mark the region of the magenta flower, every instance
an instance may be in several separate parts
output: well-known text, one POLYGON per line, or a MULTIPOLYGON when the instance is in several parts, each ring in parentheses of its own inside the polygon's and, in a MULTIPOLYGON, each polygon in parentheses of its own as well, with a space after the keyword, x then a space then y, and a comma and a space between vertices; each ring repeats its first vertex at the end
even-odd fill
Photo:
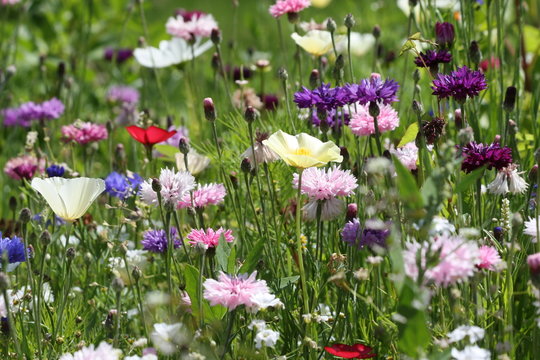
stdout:
POLYGON ((265 294, 271 294, 265 280, 256 280, 257 273, 255 270, 251 275, 243 274, 236 276, 232 276, 221 272, 217 281, 213 279, 208 279, 203 283, 204 289, 204 298, 209 301, 212 306, 218 305, 222 305, 232 310, 239 306, 244 305, 249 308, 258 306, 253 298, 258 295, 265 294))
MULTIPOLYGON (((354 134, 360 136, 366 136, 375 134, 374 118, 369 113, 369 105, 357 105, 356 112, 351 106, 352 113, 349 126, 354 134)), ((393 130, 399 126, 399 117, 397 111, 393 109, 390 105, 379 104, 380 113, 377 119, 380 134, 382 133, 393 130)))
POLYGON ((232 230, 225 230, 221 227, 215 231, 209 227, 206 231, 203 229, 194 229, 186 236, 192 246, 199 246, 205 249, 217 247, 221 234, 228 243, 235 241, 232 234, 232 230))
POLYGON ((30 155, 24 155, 10 159, 5 165, 4 171, 8 176, 16 180, 20 180, 25 179, 30 180, 36 173, 40 174, 44 172, 45 164, 44 158, 39 160, 34 156, 30 155))
POLYGON ((479 248, 479 260, 476 266, 480 269, 485 269, 493 271, 497 270, 502 261, 500 256, 498 252, 494 247, 484 245, 479 248))
POLYGON ((279 0, 269 8, 269 12, 275 19, 285 14, 293 13, 297 13, 310 6, 311 4, 311 0, 279 0))
POLYGON ((68 142, 72 141, 82 145, 107 139, 108 135, 107 129, 104 125, 87 122, 78 121, 71 125, 63 126, 61 130, 63 137, 64 141, 68 142))
POLYGON ((487 166, 490 171, 493 167, 499 170, 509 166, 512 162, 512 149, 508 147, 501 147, 499 143, 493 143, 488 145, 472 142, 462 147, 462 154, 464 155, 464 159, 462 163, 462 170, 468 173, 473 171, 483 166, 487 166))
POLYGON ((223 184, 207 184, 202 186, 198 184, 198 188, 194 191, 192 195, 188 193, 182 199, 178 204, 178 208, 186 208, 191 206, 191 197, 193 197, 193 206, 196 208, 203 208, 209 205, 217 205, 223 202, 224 198, 226 195, 226 190, 223 184))

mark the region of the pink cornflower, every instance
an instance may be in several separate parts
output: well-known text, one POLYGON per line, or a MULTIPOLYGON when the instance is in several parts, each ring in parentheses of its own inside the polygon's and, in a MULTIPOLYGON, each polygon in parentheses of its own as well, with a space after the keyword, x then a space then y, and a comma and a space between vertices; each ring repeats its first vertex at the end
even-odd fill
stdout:
POLYGON ((257 273, 255 270, 251 275, 243 274, 236 276, 232 276, 221 272, 217 281, 213 279, 208 279, 203 283, 204 289, 204 298, 209 301, 212 306, 218 305, 222 305, 232 310, 239 306, 244 305, 249 308, 257 306, 253 299, 256 295, 269 294, 270 292, 265 280, 256 280, 257 273))
MULTIPOLYGON (((205 207, 209 205, 217 205, 223 202, 224 198, 226 195, 226 190, 223 184, 207 184, 202 186, 198 184, 198 188, 192 193, 193 199, 193 206, 196 208, 201 208, 205 207)), ((191 206, 191 194, 187 193, 178 204, 178 208, 186 208, 191 206)))
POLYGON ((14 5, 20 2, 22 0, 1 0, 1 4, 4 5, 14 5))
POLYGON ((474 274, 476 266, 479 262, 479 250, 477 244, 455 236, 449 236, 443 235, 435 238, 431 243, 425 242, 421 243, 415 242, 408 243, 404 251, 405 271, 408 276, 414 279, 418 277, 419 271, 417 262, 417 258, 420 257, 420 265, 424 272, 424 282, 433 282, 440 286, 448 286, 463 281, 474 274), (428 260, 432 259, 436 255, 438 259, 433 266, 427 267, 428 260))
MULTIPOLYGON (((306 195, 312 200, 327 200, 335 197, 342 196, 346 197, 351 195, 357 187, 357 179, 351 174, 350 170, 342 170, 335 166, 329 169, 324 169, 312 167, 307 169, 303 172, 302 179, 301 192, 306 195)), ((299 177, 298 174, 293 174, 293 186, 297 189, 299 177)))
MULTIPOLYGON (((356 104, 356 111, 353 106, 351 108, 352 112, 349 126, 354 134, 360 136, 366 136, 375 134, 374 119, 369 113, 369 104, 364 105, 356 104)), ((380 134, 392 130, 399 126, 399 117, 397 111, 392 108, 391 105, 379 103, 380 112, 377 120, 380 134)))
POLYGON ((82 145, 107 139, 108 135, 107 128, 103 125, 99 124, 95 124, 88 122, 76 121, 74 124, 63 126, 61 130, 64 141, 68 142, 73 141, 77 143, 82 145))
POLYGON ((186 17, 179 15, 178 16, 169 18, 166 24, 166 30, 172 36, 181 38, 187 41, 191 41, 196 37, 210 37, 212 30, 217 29, 218 25, 214 18, 211 14, 197 13, 193 13, 193 15, 186 17))
MULTIPOLYGON (((161 188, 160 193, 164 204, 174 206, 190 191, 195 187, 195 179, 188 171, 176 172, 167 168, 161 170, 159 181, 161 188)), ((142 201, 149 205, 158 205, 157 193, 153 190, 152 185, 153 180, 149 179, 141 184, 140 193, 142 201)))
POLYGON ((476 265, 478 269, 487 269, 492 271, 496 271, 499 267, 502 261, 500 256, 498 252, 494 247, 484 245, 479 248, 479 257, 478 261, 476 265))
POLYGON ((217 247, 221 234, 227 242, 233 242, 234 238, 232 234, 232 230, 226 230, 221 227, 215 231, 209 227, 206 231, 203 229, 194 229, 186 236, 192 246, 199 246, 205 249, 217 247))
POLYGON ((311 4, 311 0, 279 0, 269 8, 269 12, 275 19, 285 14, 293 13, 297 13, 310 6, 311 4))
POLYGON ((45 163, 44 159, 38 160, 35 156, 29 155, 23 155, 18 157, 12 158, 5 164, 4 171, 8 176, 16 180, 20 180, 25 179, 30 180, 36 173, 44 173, 45 163))
POLYGON ((402 147, 395 149, 394 148, 390 149, 390 153, 396 156, 399 161, 407 168, 410 170, 414 170, 417 168, 418 154, 418 148, 414 141, 408 143, 402 147))

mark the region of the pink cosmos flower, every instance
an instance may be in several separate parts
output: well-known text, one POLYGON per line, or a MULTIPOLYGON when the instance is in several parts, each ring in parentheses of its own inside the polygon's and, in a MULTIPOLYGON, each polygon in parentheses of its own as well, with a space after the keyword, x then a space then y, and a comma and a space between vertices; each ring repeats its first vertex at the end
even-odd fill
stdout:
POLYGON ((215 231, 209 227, 206 231, 203 229, 194 229, 186 236, 192 246, 200 246, 205 249, 217 247, 220 238, 222 234, 227 242, 233 242, 234 238, 232 234, 232 230, 225 230, 221 227, 215 231))
MULTIPOLYGON (((352 112, 349 126, 354 134, 360 136, 366 136, 375 134, 374 121, 373 117, 369 113, 369 104, 364 105, 356 104, 356 112, 352 106, 351 108, 352 112)), ((399 126, 399 117, 397 111, 392 108, 391 105, 386 105, 379 103, 380 114, 377 118, 379 130, 380 134, 392 130, 399 126)))
POLYGON ((108 135, 107 129, 104 125, 96 124, 89 122, 78 121, 73 124, 62 127, 61 131, 65 142, 73 141, 77 143, 82 145, 107 139, 108 135))
POLYGON ((479 262, 479 250, 477 244, 466 240, 456 236, 449 236, 443 235, 435 238, 431 243, 423 242, 424 243, 412 242, 408 243, 404 251, 405 271, 408 276, 414 279, 418 277, 419 271, 417 261, 417 256, 420 256, 420 265, 425 271, 424 275, 426 283, 431 281, 440 286, 448 286, 462 281, 473 276, 476 266, 479 262), (428 268, 427 263, 428 259, 438 255, 438 261, 435 265, 428 268))
POLYGON ((311 0, 279 0, 269 8, 269 12, 275 19, 285 14, 292 13, 297 13, 310 6, 311 4, 311 0))
POLYGON ((199 13, 193 13, 193 15, 186 17, 181 15, 169 18, 166 24, 166 30, 172 36, 181 38, 187 41, 192 41, 194 37, 210 37, 212 30, 217 29, 218 25, 213 16, 209 14, 199 13))
MULTIPOLYGON (((211 205, 217 205, 223 202, 224 198, 226 195, 226 190, 223 184, 207 184, 202 186, 200 184, 198 187, 193 193, 193 203, 194 207, 198 208, 202 208, 211 205)), ((191 206, 191 196, 188 192, 182 199, 178 204, 178 208, 186 208, 191 206)))
POLYGON ((480 269, 487 269, 493 271, 497 270, 502 261, 500 256, 498 252, 494 247, 484 245, 479 248, 479 260, 476 265, 480 269))
POLYGON ((44 173, 45 163, 44 159, 38 160, 35 156, 29 155, 23 155, 18 157, 12 158, 5 164, 4 171, 8 176, 16 180, 20 180, 25 179, 30 180, 36 173, 44 173))
MULTIPOLYGON (((350 170, 342 170, 335 166, 329 169, 324 169, 312 167, 307 169, 303 172, 302 178, 301 193, 310 197, 310 200, 327 200, 335 197, 342 196, 346 197, 351 195, 357 187, 357 179, 351 174, 350 170)), ((293 174, 293 186, 298 189, 298 174, 293 174)))
POLYGON ((203 283, 204 289, 204 298, 208 300, 212 306, 218 305, 222 305, 232 310, 239 306, 244 305, 249 308, 257 306, 253 298, 262 294, 269 294, 270 292, 265 280, 256 280, 257 273, 255 270, 251 275, 243 274, 236 276, 232 276, 221 272, 217 281, 213 279, 208 279, 203 283))
POLYGON ((390 149, 390 153, 396 156, 403 165, 410 170, 414 170, 417 168, 418 154, 418 148, 414 141, 408 143, 402 147, 396 149, 394 148, 390 149))

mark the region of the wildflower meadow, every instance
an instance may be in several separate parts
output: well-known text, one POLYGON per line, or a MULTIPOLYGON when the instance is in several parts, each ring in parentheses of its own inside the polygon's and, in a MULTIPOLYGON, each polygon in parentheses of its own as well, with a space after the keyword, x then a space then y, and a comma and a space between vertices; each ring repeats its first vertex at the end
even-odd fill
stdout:
POLYGON ((540 3, 536 0, 20 0, 0 0, 0 239, 0 359, 121 360, 188 359, 192 360, 379 359, 480 360, 540 359, 540 169, 540 3))

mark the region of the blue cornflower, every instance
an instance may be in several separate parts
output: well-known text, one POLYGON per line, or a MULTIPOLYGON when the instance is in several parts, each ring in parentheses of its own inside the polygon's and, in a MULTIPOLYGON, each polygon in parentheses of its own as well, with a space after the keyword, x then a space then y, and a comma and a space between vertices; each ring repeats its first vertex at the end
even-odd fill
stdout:
MULTIPOLYGON (((157 230, 150 230, 146 231, 143 235, 143 239, 140 243, 143 245, 143 249, 156 253, 163 253, 167 250, 168 244, 165 230, 159 229, 157 230)), ((174 248, 178 248, 181 244, 179 240, 177 229, 174 227, 170 227, 170 236, 174 244, 174 248)))
POLYGON ((355 218, 347 223, 344 227, 341 234, 342 236, 342 240, 350 246, 355 246, 361 249, 367 246, 371 248, 375 246, 386 248, 386 240, 390 233, 390 229, 376 229, 366 228, 362 229, 359 220, 355 218))
POLYGON ((122 174, 116 172, 112 172, 106 177, 105 182, 106 192, 113 197, 117 197, 123 200, 137 193, 138 189, 140 185, 144 180, 138 174, 134 173, 130 176, 126 176, 122 174))
POLYGON ((19 263, 26 261, 27 257, 27 250, 25 251, 24 243, 22 242, 20 238, 16 236, 3 238, 0 231, 0 256, 3 257, 5 252, 7 255, 9 264, 19 263))
POLYGON ((64 175, 65 171, 64 167, 60 165, 54 165, 54 164, 45 169, 48 176, 49 177, 61 177, 64 175))

